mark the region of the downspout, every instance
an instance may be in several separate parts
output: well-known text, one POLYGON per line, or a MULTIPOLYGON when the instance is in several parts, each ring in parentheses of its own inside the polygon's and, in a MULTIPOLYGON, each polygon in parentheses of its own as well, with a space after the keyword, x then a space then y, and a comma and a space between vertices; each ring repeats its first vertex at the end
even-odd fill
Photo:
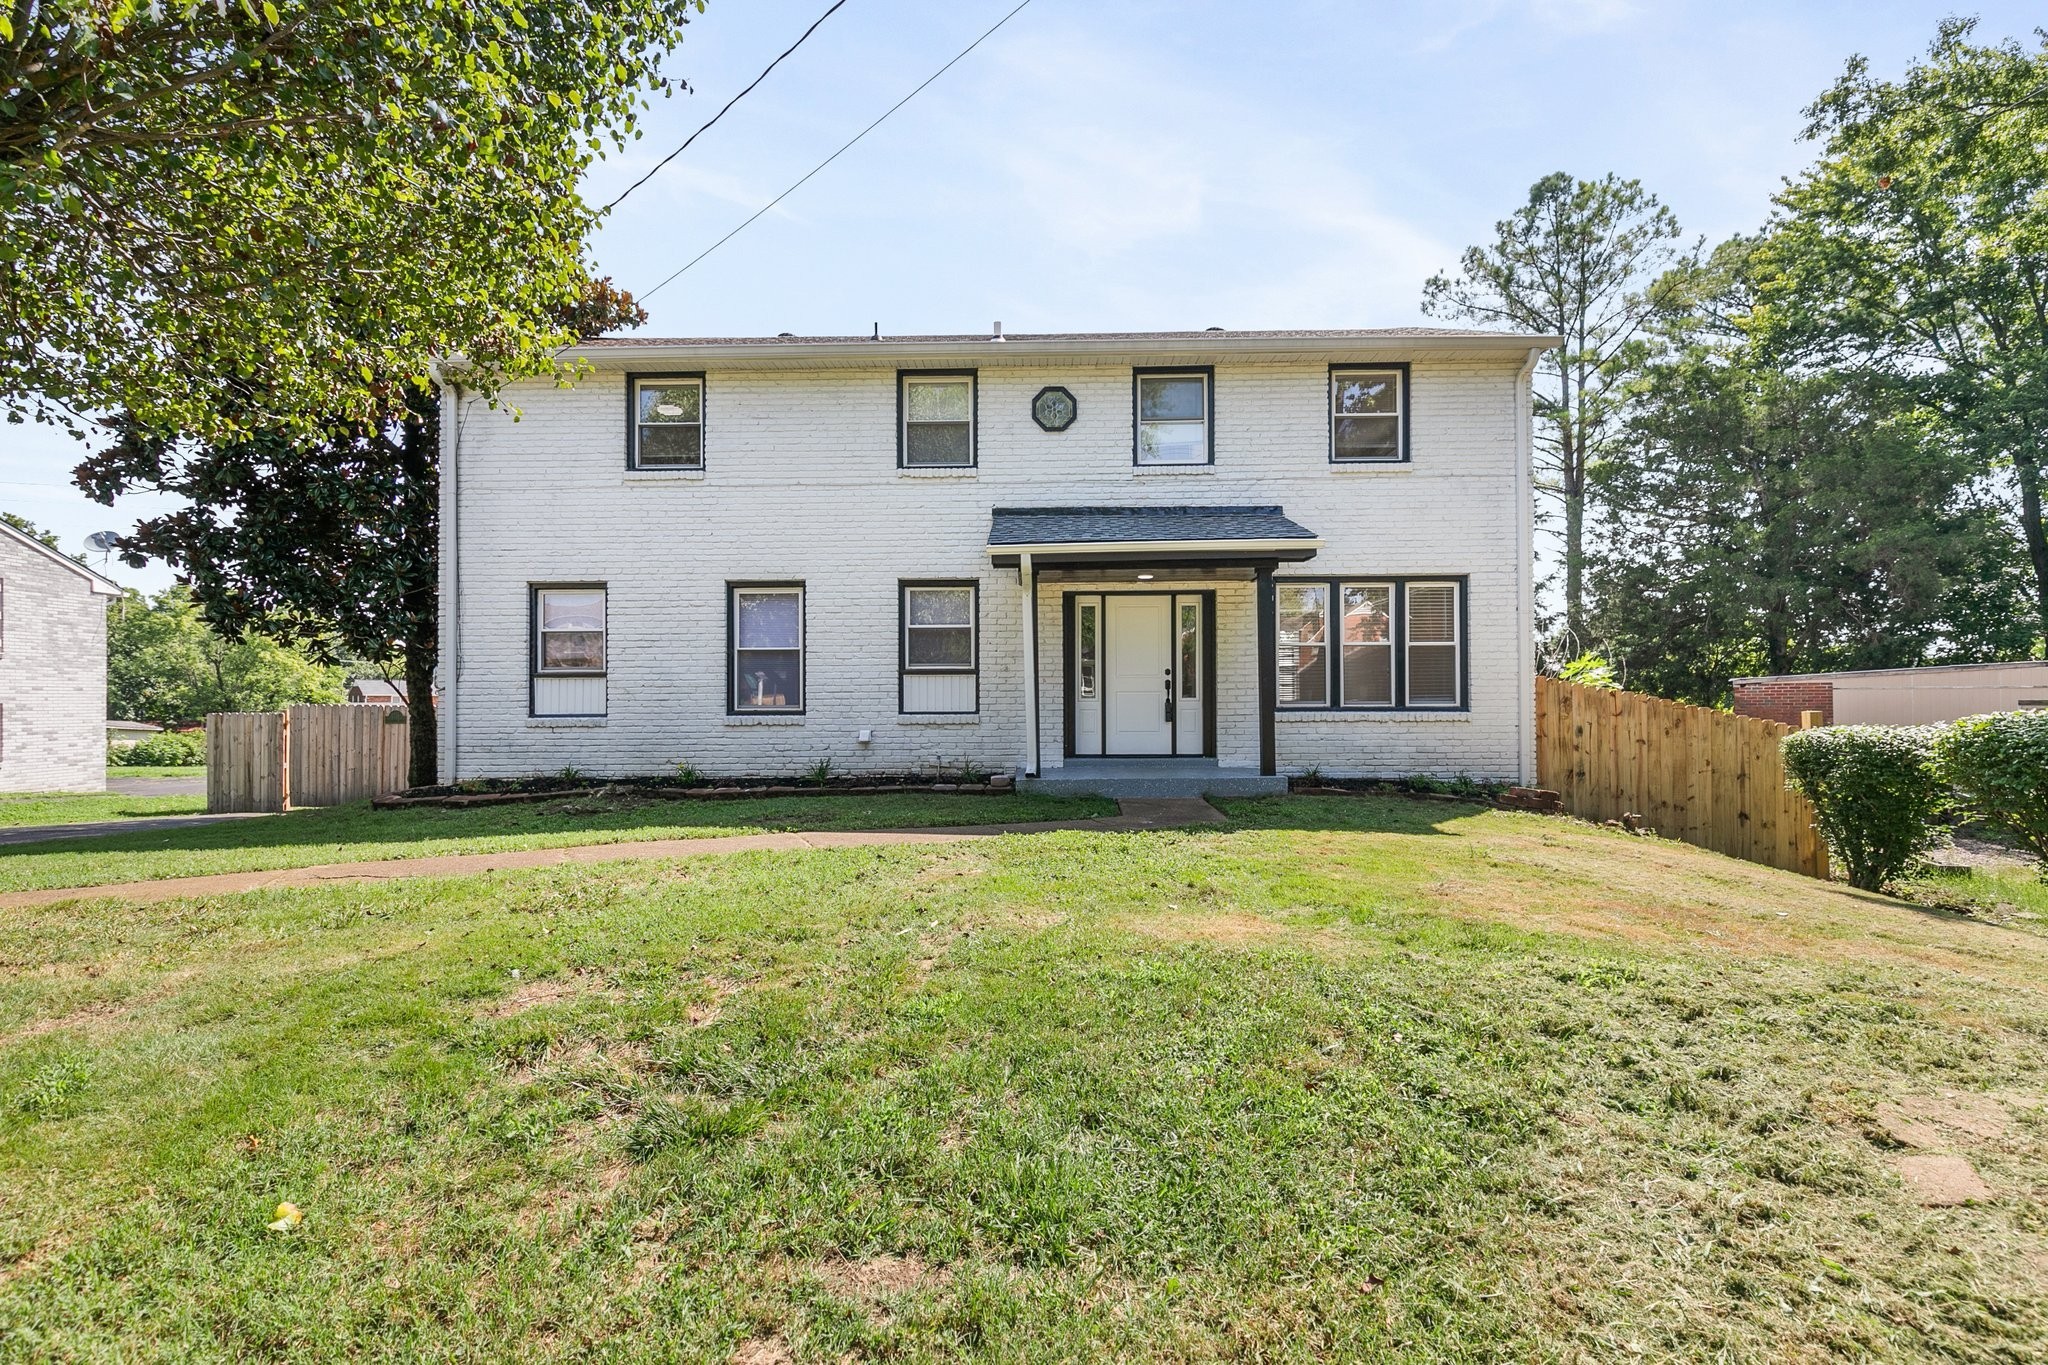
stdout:
POLYGON ((444 377, 441 394, 441 590, 439 616, 441 629, 440 660, 442 679, 443 708, 439 723, 440 739, 439 780, 444 783, 454 781, 459 771, 460 682, 461 672, 459 473, 460 419, 460 386, 444 377))
POLYGON ((1019 555, 1019 576, 1023 597, 1022 641, 1024 661, 1025 725, 1023 753, 1020 765, 1026 778, 1038 776, 1039 748, 1039 720, 1038 639, 1036 573, 1032 555, 1027 552, 1019 555))
POLYGON ((1531 379, 1547 348, 1532 348, 1517 377, 1518 417, 1516 427, 1516 470, 1518 581, 1522 586, 1518 594, 1517 608, 1520 655, 1516 670, 1521 695, 1515 711, 1521 785, 1534 786, 1538 780, 1534 730, 1535 668, 1534 656, 1535 576, 1533 540, 1533 424, 1531 379))

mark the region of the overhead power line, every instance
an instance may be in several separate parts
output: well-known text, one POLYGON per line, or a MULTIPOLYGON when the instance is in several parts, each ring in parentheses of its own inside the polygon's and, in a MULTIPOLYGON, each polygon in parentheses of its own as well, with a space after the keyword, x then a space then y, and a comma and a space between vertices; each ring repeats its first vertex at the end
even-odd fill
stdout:
POLYGON ((768 212, 860 141, 877 127, 968 55, 1030 4, 1031 0, 1022 1, 971 43, 873 121, 769 202, 651 288, 635 295, 644 301, 699 263, 768 212))
POLYGON ((751 82, 736 94, 708 120, 672 151, 600 210, 600 214, 608 212, 664 168, 721 119, 730 109, 763 81, 785 59, 797 50, 846 0, 836 1, 810 25, 797 40, 779 55, 751 82))

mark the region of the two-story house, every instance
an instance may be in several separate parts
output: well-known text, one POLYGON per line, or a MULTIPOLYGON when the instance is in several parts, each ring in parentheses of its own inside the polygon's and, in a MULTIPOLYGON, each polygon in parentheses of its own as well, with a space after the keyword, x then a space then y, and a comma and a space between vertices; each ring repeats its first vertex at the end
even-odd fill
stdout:
POLYGON ((1259 788, 1296 773, 1534 778, 1529 375, 1546 337, 1444 330, 1003 335, 592 340, 571 353, 588 367, 575 384, 515 383, 494 407, 451 385, 444 394, 441 773, 447 780, 562 770, 630 776, 686 763, 710 775, 789 775, 828 759, 838 771, 980 768, 1069 783, 1151 774, 1199 790, 1259 788))

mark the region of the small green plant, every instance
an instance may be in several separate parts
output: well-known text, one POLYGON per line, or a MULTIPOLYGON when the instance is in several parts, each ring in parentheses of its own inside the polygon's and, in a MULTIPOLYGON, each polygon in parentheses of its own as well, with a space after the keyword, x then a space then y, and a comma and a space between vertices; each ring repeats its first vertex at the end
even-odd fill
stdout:
POLYGON ((1922 727, 1840 726, 1799 731, 1786 736, 1781 745, 1789 785, 1814 804, 1817 826, 1830 854, 1857 889, 1881 891, 1941 839, 1936 823, 1947 802, 1931 760, 1932 730, 1922 727))
POLYGON ((2041 875, 2048 879, 2048 711, 2018 711, 1962 718, 1944 729, 1933 739, 1933 763, 1940 778, 1960 794, 1966 813, 1993 829, 2011 835, 2041 860, 2041 875))
POLYGON ((805 773, 805 779, 814 785, 822 787, 829 785, 835 773, 833 760, 828 756, 819 760, 805 773))
POLYGON ((697 785, 705 781, 704 774, 687 759, 676 760, 672 765, 675 777, 685 785, 697 785))
POLYGON ((958 771, 956 781, 962 785, 980 785, 986 783, 989 773, 975 765, 971 758, 963 758, 958 771))
POLYGON ((1301 772, 1300 778, 1303 784, 1309 786, 1321 786, 1326 785, 1326 778, 1319 766, 1313 765, 1301 772))
POLYGON ((15 1108, 20 1112, 39 1118, 60 1117, 69 1113, 86 1089, 90 1078, 88 1069, 83 1063, 71 1060, 58 1060, 43 1064, 30 1072, 24 1084, 15 1097, 15 1108))
POLYGON ((629 1131, 626 1140, 627 1151, 637 1160, 647 1162, 668 1149, 692 1147, 705 1144, 745 1141, 765 1128, 767 1113, 758 1102, 742 1098, 725 1105, 692 1097, 677 1100, 658 1099, 650 1103, 629 1131))
POLYGON ((572 765, 562 767, 556 776, 559 780, 566 783, 579 783, 585 781, 587 776, 584 772, 572 765))
POLYGON ((107 757, 109 766, 137 766, 160 767, 203 766, 206 759, 205 734, 164 731, 131 745, 110 746, 107 757))
POLYGON ((1589 651, 1581 654, 1567 663, 1560 669, 1559 676, 1562 681, 1582 686, 1611 690, 1618 690, 1620 686, 1612 667, 1606 659, 1589 651))

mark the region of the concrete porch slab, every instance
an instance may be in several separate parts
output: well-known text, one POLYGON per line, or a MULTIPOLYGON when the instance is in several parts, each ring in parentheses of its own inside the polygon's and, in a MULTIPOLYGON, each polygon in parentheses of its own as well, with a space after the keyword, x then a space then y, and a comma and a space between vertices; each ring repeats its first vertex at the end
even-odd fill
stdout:
POLYGON ((1019 790, 1059 794, 1092 794, 1118 798, 1188 798, 1284 794, 1289 788, 1285 775, 1265 776, 1249 768, 1224 768, 1215 759, 1185 758, 1079 758, 1066 761, 1063 767, 1042 769, 1038 778, 1019 777, 1019 790))

